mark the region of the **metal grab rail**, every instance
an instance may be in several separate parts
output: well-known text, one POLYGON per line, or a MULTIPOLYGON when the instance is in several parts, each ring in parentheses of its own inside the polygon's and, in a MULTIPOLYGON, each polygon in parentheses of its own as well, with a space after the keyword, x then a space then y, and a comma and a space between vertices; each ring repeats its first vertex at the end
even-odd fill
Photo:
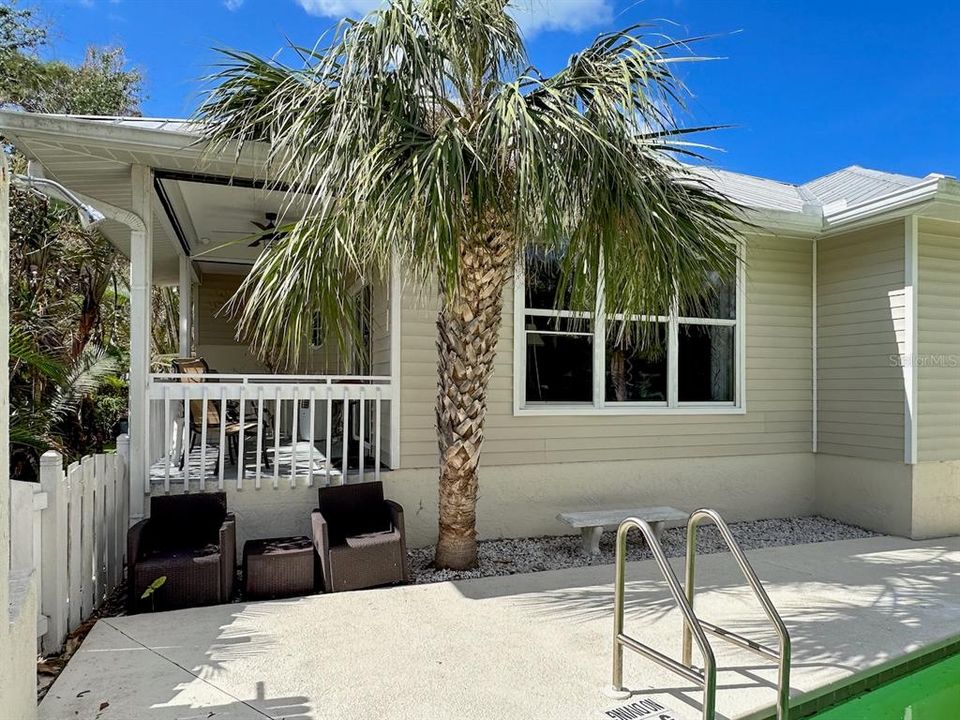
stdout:
MULTIPOLYGON (((719 513, 710 509, 698 509, 690 514, 687 524, 687 547, 685 577, 686 600, 692 614, 694 605, 695 583, 695 563, 698 525, 704 520, 710 519, 715 524, 776 632, 779 639, 779 653, 761 644, 708 622, 698 621, 703 630, 717 637, 778 663, 778 685, 777 720, 788 720, 789 712, 791 645, 789 633, 752 567, 719 513)), ((692 646, 690 629, 684 624, 683 633, 682 658, 684 666, 691 666, 692 646)), ((697 638, 698 646, 702 646, 701 640, 697 638)))
POLYGON ((632 517, 626 519, 619 525, 616 542, 616 565, 614 619, 614 650, 613 655, 612 690, 616 693, 623 693, 623 648, 627 647, 703 688, 702 720, 715 720, 716 664, 714 655, 701 624, 696 617, 650 525, 642 519, 632 517), (693 668, 688 659, 681 663, 626 635, 623 631, 626 552, 626 537, 631 528, 640 529, 684 619, 684 638, 694 637, 703 657, 704 671, 693 668))

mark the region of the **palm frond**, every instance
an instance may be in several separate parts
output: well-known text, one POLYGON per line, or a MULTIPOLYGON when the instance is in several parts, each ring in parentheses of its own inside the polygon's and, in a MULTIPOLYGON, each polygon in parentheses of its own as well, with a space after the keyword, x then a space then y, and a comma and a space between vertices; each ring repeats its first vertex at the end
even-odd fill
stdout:
POLYGON ((69 414, 77 410, 81 401, 95 390, 106 376, 117 373, 119 366, 116 358, 109 355, 102 348, 89 345, 70 366, 63 381, 58 385, 47 405, 46 412, 54 424, 69 414))
POLYGON ((448 299, 457 293, 459 259, 465 247, 495 235, 509 238, 516 260, 531 243, 562 253, 561 295, 590 308, 601 286, 608 312, 625 315, 668 314, 678 295, 685 306, 704 301, 712 287, 704 279, 711 271, 731 275, 738 259, 734 241, 743 218, 740 208, 677 158, 698 157, 704 149, 687 138, 708 129, 683 126, 688 90, 672 70, 677 62, 704 60, 689 49, 703 38, 667 41, 649 24, 603 34, 550 77, 529 66, 517 26, 506 10, 507 0, 395 0, 364 19, 343 21, 312 49, 294 48, 300 68, 243 52, 225 51, 198 117, 212 153, 263 142, 267 158, 261 168, 271 188, 286 192, 286 209, 295 218, 288 235, 263 253, 232 303, 242 334, 261 352, 296 358, 317 312, 343 343, 351 342, 350 310, 343 283, 344 277, 386 277, 393 257, 413 284, 428 285, 438 280, 448 299))
POLYGON ((40 349, 34 340, 22 327, 11 325, 9 333, 9 355, 11 364, 21 366, 32 370, 44 376, 51 382, 60 382, 66 377, 66 368, 60 360, 49 353, 40 349))

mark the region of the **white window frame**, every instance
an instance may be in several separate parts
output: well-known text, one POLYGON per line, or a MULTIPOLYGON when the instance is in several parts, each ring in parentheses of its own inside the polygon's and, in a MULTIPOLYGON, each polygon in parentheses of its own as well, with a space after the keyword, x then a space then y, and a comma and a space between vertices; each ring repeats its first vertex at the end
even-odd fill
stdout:
POLYGON ((604 312, 602 293, 598 293, 597 308, 593 315, 578 311, 531 309, 525 307, 525 261, 521 257, 515 269, 513 301, 514 333, 513 394, 515 416, 612 415, 740 415, 746 413, 745 321, 746 317, 745 273, 742 261, 738 261, 736 280, 736 299, 735 320, 725 320, 710 318, 680 317, 675 303, 669 316, 635 316, 636 320, 667 322, 667 402, 607 402, 605 396, 607 316, 604 312), (526 403, 526 319, 527 315, 590 318, 593 328, 593 403, 526 403), (733 402, 682 403, 678 401, 678 349, 679 327, 684 324, 730 326, 734 328, 734 398, 733 402))

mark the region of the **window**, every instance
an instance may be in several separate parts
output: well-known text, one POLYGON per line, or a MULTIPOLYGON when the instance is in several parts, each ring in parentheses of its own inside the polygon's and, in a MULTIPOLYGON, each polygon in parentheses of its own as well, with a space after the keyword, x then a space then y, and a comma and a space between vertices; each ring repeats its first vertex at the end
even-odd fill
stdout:
POLYGON ((572 308, 569 298, 554 309, 559 277, 559 257, 531 249, 527 254, 523 276, 518 278, 515 300, 523 309, 517 320, 516 403, 518 410, 550 412, 648 412, 742 412, 742 320, 738 308, 738 279, 727 279, 714 272, 704 280, 713 288, 706 302, 686 307, 676 306, 670 316, 637 316, 628 318, 617 334, 607 333, 610 318, 587 308, 572 308))
POLYGON ((351 358, 351 373, 356 375, 365 376, 370 375, 371 361, 371 331, 372 309, 372 294, 371 287, 365 284, 354 293, 354 321, 358 334, 351 358))
POLYGON ((312 321, 311 336, 310 343, 312 347, 319 348, 323 346, 325 339, 325 326, 324 326, 321 314, 318 312, 313 315, 312 321))
POLYGON ((595 339, 591 313, 581 310, 565 309, 557 311, 554 306, 559 278, 559 257, 532 249, 527 254, 528 281, 524 286, 525 313, 526 401, 532 403, 548 403, 589 404, 593 402, 593 347, 595 339))

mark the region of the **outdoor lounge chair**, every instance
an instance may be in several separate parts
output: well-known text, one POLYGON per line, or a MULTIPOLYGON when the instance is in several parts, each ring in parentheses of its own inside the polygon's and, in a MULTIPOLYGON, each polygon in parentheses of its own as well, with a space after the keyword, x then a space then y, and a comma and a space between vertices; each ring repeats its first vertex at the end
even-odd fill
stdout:
POLYGON ((233 515, 227 512, 225 492, 151 497, 150 518, 137 523, 128 530, 127 544, 129 608, 131 612, 146 609, 168 609, 229 602, 233 593, 236 558, 235 521, 233 515), (161 577, 167 578, 150 600, 141 600, 144 590, 161 577))
MULTIPOLYGON (((207 425, 207 439, 219 438, 221 422, 225 422, 224 433, 228 458, 231 464, 243 465, 242 460, 238 463, 239 438, 241 431, 246 436, 257 438, 258 422, 241 417, 243 409, 238 409, 232 413, 228 407, 225 419, 218 400, 208 399, 205 416, 203 410, 203 401, 195 398, 189 402, 190 443, 188 448, 181 453, 180 468, 184 468, 186 454, 191 453, 202 436, 203 424, 207 425)), ((180 358, 172 361, 172 366, 175 373, 190 376, 200 376, 210 374, 209 366, 203 358, 180 358)), ((262 449, 262 462, 264 466, 270 467, 265 442, 262 449)), ((180 382, 189 383, 201 382, 202 378, 182 377, 180 382)))
POLYGON ((398 503, 384 499, 382 482, 367 482, 356 484, 326 487, 319 490, 319 508, 312 513, 313 539, 320 563, 323 588, 326 592, 332 592, 408 582, 410 577, 407 556, 402 508, 398 503))

